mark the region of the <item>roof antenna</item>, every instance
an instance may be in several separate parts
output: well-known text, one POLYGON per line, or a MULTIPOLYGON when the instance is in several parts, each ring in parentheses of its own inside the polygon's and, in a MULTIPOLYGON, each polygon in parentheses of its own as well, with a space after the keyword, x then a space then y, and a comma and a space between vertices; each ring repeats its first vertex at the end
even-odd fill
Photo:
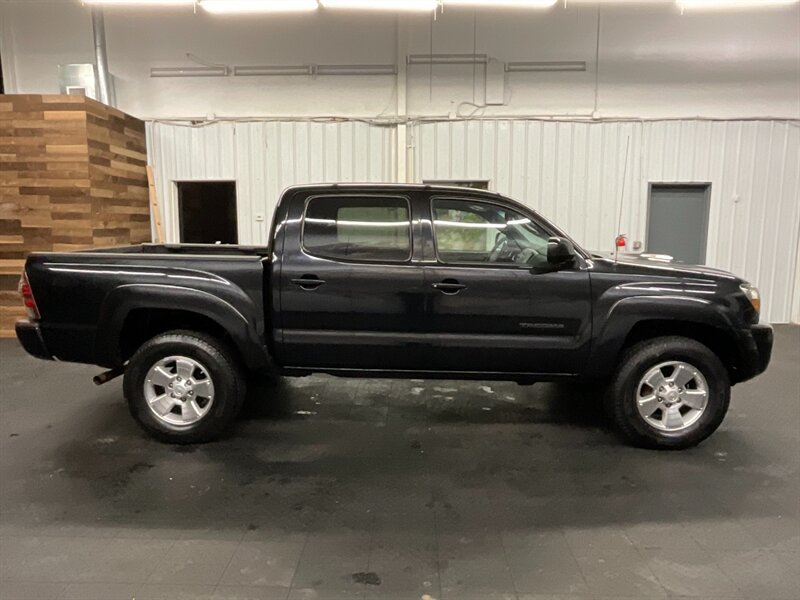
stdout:
POLYGON ((618 255, 620 246, 620 241, 624 246, 625 240, 624 236, 621 232, 622 211, 623 205, 626 179, 630 138, 629 134, 626 141, 625 161, 624 162, 622 180, 621 192, 617 230, 618 234, 615 240, 615 247, 614 262, 616 263, 618 259, 618 255))

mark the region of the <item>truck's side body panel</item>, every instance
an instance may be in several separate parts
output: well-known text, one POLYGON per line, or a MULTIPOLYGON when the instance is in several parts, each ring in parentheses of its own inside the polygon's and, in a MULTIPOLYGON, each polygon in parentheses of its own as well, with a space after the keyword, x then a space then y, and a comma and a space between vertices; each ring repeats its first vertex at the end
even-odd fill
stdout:
MULTIPOLYGON (((589 274, 586 261, 580 255, 571 266, 552 272, 533 272, 529 265, 489 264, 448 264, 438 253, 431 201, 442 194, 422 194, 417 213, 426 250, 423 260, 428 300, 428 330, 436 337, 436 350, 430 368, 443 371, 510 373, 551 377, 581 374, 589 353, 591 341, 591 301, 589 274), (465 287, 456 293, 442 293, 433 287, 445 282, 453 282, 465 287)), ((511 208, 522 213, 550 236, 559 234, 549 224, 520 206, 473 194, 450 192, 445 197, 452 206, 474 206, 476 202, 511 208)))
MULTIPOLYGON (((281 364, 290 367, 312 369, 367 369, 400 370, 416 369, 429 362, 431 343, 425 331, 427 294, 423 284, 423 272, 417 260, 417 252, 409 250, 408 260, 400 262, 377 262, 353 260, 338 260, 315 255, 302 245, 305 204, 311 199, 330 201, 337 197, 337 192, 321 195, 310 193, 296 193, 287 204, 279 242, 281 246, 280 273, 274 281, 280 288, 280 327, 276 334, 280 341, 276 357, 281 364)), ((374 193, 367 190, 339 193, 339 197, 355 197, 369 199, 374 193)), ((393 196, 410 206, 411 196, 402 194, 393 196)))
MULTIPOLYGON (((469 375, 522 375, 573 376, 580 373, 589 353, 591 337, 591 311, 588 269, 583 259, 564 271, 533 274, 527 266, 449 265, 436 258, 430 207, 431 195, 421 190, 397 191, 408 200, 413 224, 412 252, 404 263, 332 260, 312 255, 302 244, 304 212, 308 199, 320 196, 312 190, 300 191, 286 198, 274 245, 282 247, 278 261, 281 274, 274 279, 280 286, 277 339, 282 340, 275 355, 280 364, 292 368, 314 370, 352 370, 405 371, 469 375), (464 289, 452 295, 435 287, 441 282, 455 278, 465 281, 464 289), (302 285, 305 277, 314 285, 302 285)), ((324 194, 333 201, 339 196, 384 197, 388 192, 384 188, 342 188, 324 194)), ((473 203, 487 196, 466 191, 455 196, 473 203)))
POLYGON ((263 268, 261 255, 208 254, 196 254, 105 252, 84 252, 64 254, 32 254, 28 260, 26 269, 42 316, 41 335, 50 353, 60 360, 91 363, 111 367, 118 366, 123 358, 120 354, 120 336, 131 311, 144 309, 182 311, 204 315, 229 333, 234 342, 253 365, 266 365, 264 346, 263 268))
POLYGON ((606 377, 614 368, 631 332, 638 326, 657 321, 668 328, 670 323, 686 326, 685 332, 712 331, 722 347, 727 345, 735 364, 729 365, 735 382, 755 375, 747 370, 752 367, 756 350, 752 332, 762 335, 760 330, 768 326, 754 326, 747 320, 753 318, 750 307, 742 302, 741 279, 727 273, 704 268, 653 261, 648 261, 644 267, 632 262, 595 259, 591 266, 593 318, 593 337, 592 350, 584 375, 593 378, 606 377))

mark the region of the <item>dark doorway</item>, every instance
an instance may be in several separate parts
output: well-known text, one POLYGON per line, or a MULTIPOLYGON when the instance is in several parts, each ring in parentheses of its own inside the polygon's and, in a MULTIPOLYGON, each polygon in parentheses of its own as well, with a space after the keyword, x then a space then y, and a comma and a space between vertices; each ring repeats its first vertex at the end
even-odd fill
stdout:
POLYGON ((709 209, 710 184, 702 184, 651 184, 650 191, 647 238, 647 251, 651 253, 666 254, 681 262, 689 264, 705 264, 709 209))
POLYGON ((237 226, 236 193, 235 182, 177 182, 178 194, 180 238, 181 243, 211 243, 234 244, 238 243, 237 226))

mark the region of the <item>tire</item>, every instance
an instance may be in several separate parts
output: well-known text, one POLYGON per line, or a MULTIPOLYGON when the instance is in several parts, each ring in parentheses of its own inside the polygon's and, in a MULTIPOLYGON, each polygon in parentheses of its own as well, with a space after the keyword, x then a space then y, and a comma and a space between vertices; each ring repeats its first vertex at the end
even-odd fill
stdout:
POLYGON ((245 377, 233 355, 223 343, 209 335, 190 331, 176 330, 159 335, 144 343, 131 358, 124 375, 123 389, 132 416, 147 433, 163 442, 181 444, 203 443, 216 439, 231 425, 241 409, 246 393, 245 377))
POLYGON ((730 397, 729 373, 716 354, 699 342, 685 337, 670 336, 651 339, 634 345, 624 353, 607 391, 606 409, 613 426, 622 437, 635 446, 654 449, 685 449, 696 445, 712 434, 721 424, 729 407, 730 397), (660 381, 659 372, 665 381, 665 385, 654 387, 660 381))

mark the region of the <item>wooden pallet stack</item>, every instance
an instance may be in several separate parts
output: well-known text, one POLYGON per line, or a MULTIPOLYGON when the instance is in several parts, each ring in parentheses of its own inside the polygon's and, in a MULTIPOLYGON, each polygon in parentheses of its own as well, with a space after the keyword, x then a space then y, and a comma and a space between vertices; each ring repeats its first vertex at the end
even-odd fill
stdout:
POLYGON ((0 337, 12 336, 14 322, 25 314, 16 290, 26 255, 33 251, 66 251, 95 247, 122 245, 149 241, 151 236, 146 165, 145 129, 143 122, 117 110, 82 96, 48 95, 0 95, 0 269, 0 337))

